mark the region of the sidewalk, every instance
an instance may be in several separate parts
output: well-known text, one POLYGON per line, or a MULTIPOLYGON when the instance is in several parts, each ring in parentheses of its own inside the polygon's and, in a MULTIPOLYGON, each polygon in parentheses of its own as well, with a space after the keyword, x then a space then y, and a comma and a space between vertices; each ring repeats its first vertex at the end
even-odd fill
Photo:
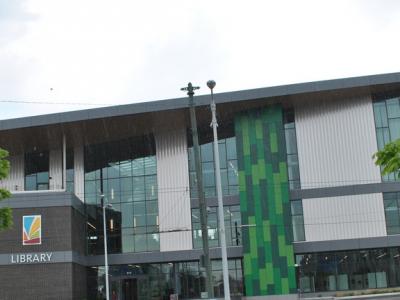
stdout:
POLYGON ((333 296, 317 297, 311 297, 309 298, 304 296, 299 299, 314 300, 338 300, 357 299, 383 299, 387 298, 392 299, 400 299, 400 292, 395 292, 397 293, 387 293, 377 294, 363 295, 351 296, 337 297, 333 296))

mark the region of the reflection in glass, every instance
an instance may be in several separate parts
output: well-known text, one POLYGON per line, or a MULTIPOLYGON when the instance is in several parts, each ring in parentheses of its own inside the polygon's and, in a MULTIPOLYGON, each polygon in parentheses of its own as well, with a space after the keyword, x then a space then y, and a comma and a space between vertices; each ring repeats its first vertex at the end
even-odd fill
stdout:
POLYGON ((88 223, 92 224, 93 228, 88 225, 88 249, 90 254, 102 254, 103 248, 102 244, 101 217, 96 207, 100 202, 100 195, 104 196, 105 200, 113 205, 110 214, 120 221, 114 225, 112 235, 115 242, 109 248, 109 253, 159 251, 159 240, 157 169, 154 140, 153 136, 143 136, 112 142, 85 146, 85 203, 89 206, 88 213, 88 223))

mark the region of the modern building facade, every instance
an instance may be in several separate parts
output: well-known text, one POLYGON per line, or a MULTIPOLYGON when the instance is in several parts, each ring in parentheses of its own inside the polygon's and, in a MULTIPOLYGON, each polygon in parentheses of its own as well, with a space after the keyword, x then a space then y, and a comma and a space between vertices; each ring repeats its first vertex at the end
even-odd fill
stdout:
MULTIPOLYGON (((382 177, 371 156, 389 141, 400 138, 400 73, 393 73, 216 94, 219 126, 219 143, 231 297, 251 299, 255 297, 294 299, 299 288, 306 294, 400 286, 400 184, 393 175, 382 177)), ((109 275, 111 299, 169 299, 172 293, 183 299, 199 299, 205 289, 204 270, 200 263, 202 251, 198 195, 187 98, 174 99, 0 121, 0 146, 10 152, 11 173, 0 185, 12 191, 12 197, 0 203, 13 208, 14 228, 0 233, 0 299, 105 299, 105 280, 102 211, 100 204, 102 199, 113 206, 106 210, 107 240, 110 266, 109 275)), ((208 210, 208 236, 210 248, 214 297, 223 297, 223 285, 217 207, 209 96, 195 96, 201 149, 204 189, 208 210)))

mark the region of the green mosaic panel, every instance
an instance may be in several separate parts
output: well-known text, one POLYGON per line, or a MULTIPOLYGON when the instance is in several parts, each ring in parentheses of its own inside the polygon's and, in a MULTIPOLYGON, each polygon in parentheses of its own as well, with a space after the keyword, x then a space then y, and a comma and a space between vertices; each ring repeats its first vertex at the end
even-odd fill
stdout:
POLYGON ((237 141, 237 148, 239 175, 239 189, 242 224, 249 224, 250 226, 242 228, 242 234, 244 258, 243 262, 245 287, 247 296, 269 295, 276 295, 296 293, 296 287, 294 253, 292 243, 292 235, 286 155, 282 110, 281 106, 270 106, 261 110, 244 112, 235 117, 235 130, 237 141))

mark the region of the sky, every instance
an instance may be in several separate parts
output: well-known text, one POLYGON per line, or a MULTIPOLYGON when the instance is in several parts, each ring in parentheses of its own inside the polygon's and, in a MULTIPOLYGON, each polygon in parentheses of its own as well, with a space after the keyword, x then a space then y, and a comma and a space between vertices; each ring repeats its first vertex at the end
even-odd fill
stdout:
POLYGON ((77 0, 0 0, 0 119, 4 119, 121 104, 159 100, 186 96, 180 89, 190 81, 202 88, 195 94, 208 94, 207 80, 212 79, 216 81, 215 93, 312 81, 396 72, 400 72, 400 1, 396 0, 294 0, 264 1, 209 0, 195 1, 77 0), (44 103, 16 103, 11 101, 44 103))

